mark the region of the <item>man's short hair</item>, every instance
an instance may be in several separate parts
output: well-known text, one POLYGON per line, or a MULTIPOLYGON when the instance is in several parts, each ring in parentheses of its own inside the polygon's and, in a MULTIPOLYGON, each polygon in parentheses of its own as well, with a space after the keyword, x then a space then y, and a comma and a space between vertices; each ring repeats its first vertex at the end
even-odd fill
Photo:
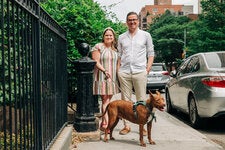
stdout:
POLYGON ((138 14, 135 12, 129 12, 127 15, 126 20, 128 20, 128 17, 131 15, 136 15, 138 20, 138 14))

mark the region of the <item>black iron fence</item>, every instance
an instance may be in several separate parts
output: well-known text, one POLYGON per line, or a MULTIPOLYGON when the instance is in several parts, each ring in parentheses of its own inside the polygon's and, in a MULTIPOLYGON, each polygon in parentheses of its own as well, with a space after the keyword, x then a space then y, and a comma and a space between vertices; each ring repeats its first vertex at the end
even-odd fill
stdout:
POLYGON ((66 32, 39 6, 39 2, 34 0, 1 0, 0 3, 0 149, 6 150, 7 149, 36 149, 34 150, 48 149, 57 135, 67 123, 67 82, 66 59, 66 32))

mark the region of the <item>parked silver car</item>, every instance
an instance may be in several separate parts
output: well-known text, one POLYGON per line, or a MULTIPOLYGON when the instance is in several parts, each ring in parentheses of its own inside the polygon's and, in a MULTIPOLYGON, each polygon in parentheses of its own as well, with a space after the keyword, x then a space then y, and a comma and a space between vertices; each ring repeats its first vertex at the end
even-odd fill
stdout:
POLYGON ((167 70, 166 65, 163 63, 153 63, 151 70, 147 76, 147 90, 156 90, 156 89, 160 90, 165 89, 165 86, 167 82, 168 82, 170 78, 169 73, 167 70))
POLYGON ((191 56, 184 61, 178 68, 176 74, 174 74, 172 79, 167 83, 165 91, 167 107, 167 112, 171 113, 173 110, 177 109, 189 114, 190 124, 191 122, 192 127, 196 128, 201 127, 202 119, 205 118, 221 116, 225 115, 225 51, 221 51, 219 52, 215 52, 199 53, 191 56))

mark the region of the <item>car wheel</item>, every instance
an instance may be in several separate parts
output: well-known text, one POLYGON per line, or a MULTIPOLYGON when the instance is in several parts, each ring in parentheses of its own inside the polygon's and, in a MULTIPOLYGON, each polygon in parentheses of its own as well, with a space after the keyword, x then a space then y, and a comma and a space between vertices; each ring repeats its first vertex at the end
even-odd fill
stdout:
POLYGON ((201 119, 198 114, 197 106, 195 100, 193 96, 190 97, 189 106, 189 117, 191 125, 193 128, 199 128, 201 125, 201 119))
POLYGON ((173 113, 174 112, 174 108, 172 106, 169 92, 167 89, 165 93, 166 99, 166 105, 167 109, 166 109, 168 113, 173 113))

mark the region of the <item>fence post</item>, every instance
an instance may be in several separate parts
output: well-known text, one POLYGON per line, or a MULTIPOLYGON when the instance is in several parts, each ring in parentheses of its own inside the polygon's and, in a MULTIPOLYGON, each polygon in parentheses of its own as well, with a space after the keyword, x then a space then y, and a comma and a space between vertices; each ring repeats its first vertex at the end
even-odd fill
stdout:
POLYGON ((74 123, 73 125, 76 131, 81 132, 86 132, 95 131, 97 130, 96 121, 95 122, 96 117, 94 116, 95 112, 94 106, 93 85, 93 70, 96 63, 96 62, 89 58, 87 56, 90 48, 88 44, 82 42, 78 48, 78 49, 83 58, 74 61, 74 65, 77 72, 77 110, 75 113, 75 118, 74 123))
POLYGON ((94 95, 94 105, 95 113, 100 113, 99 105, 98 98, 99 100, 99 96, 98 95, 94 95))

